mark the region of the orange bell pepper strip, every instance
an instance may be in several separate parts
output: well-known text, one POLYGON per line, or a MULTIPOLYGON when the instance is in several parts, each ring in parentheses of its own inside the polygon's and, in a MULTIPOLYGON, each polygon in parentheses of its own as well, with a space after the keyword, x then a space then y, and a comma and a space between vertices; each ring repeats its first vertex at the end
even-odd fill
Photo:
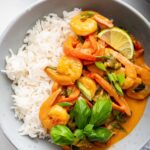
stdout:
POLYGON ((65 41, 64 46, 64 53, 67 55, 75 57, 80 59, 92 61, 96 61, 96 57, 91 54, 87 53, 86 54, 87 50, 86 49, 78 48, 74 48, 73 45, 74 37, 71 36, 65 41))
POLYGON ((95 73, 91 73, 90 75, 89 73, 89 77, 93 78, 108 94, 114 98, 114 100, 120 105, 116 106, 118 105, 114 103, 113 106, 114 106, 113 108, 118 110, 118 107, 120 111, 125 112, 129 117, 131 114, 131 112, 129 107, 128 104, 123 97, 119 96, 113 87, 104 79, 99 75, 95 73))
POLYGON ((73 101, 78 98, 79 94, 80 94, 80 90, 75 86, 70 86, 71 94, 70 93, 69 97, 61 96, 58 101, 59 102, 68 102, 73 101))
POLYGON ((55 81, 59 83, 57 84, 64 85, 73 85, 74 83, 74 82, 69 76, 65 75, 64 75, 57 73, 57 71, 48 67, 47 68, 46 66, 45 71, 49 77, 53 79, 55 81))
POLYGON ((104 76, 105 72, 99 69, 93 64, 94 65, 88 65, 87 68, 91 73, 96 73, 100 75, 100 76, 104 76))

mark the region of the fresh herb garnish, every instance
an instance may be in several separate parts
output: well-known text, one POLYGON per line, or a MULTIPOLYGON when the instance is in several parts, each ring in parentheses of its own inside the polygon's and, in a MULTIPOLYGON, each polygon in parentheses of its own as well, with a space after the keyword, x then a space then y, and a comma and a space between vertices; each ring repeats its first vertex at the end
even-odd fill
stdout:
POLYGON ((68 102, 61 102, 57 104, 63 107, 73 106, 72 105, 72 103, 68 102))
POLYGON ((99 62, 95 62, 95 66, 99 69, 103 71, 107 71, 105 66, 102 62, 98 61, 99 62))

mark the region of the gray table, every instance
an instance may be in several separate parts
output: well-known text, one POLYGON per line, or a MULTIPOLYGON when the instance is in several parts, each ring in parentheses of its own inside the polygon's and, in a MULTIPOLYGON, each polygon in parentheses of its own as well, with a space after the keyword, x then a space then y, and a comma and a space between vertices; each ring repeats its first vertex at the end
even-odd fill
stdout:
MULTIPOLYGON (((0 35, 2 32, 12 19, 13 18, 29 5, 38 0, 0 0, 0 20, 2 20, 0 24, 0 35), (6 10, 9 10, 7 14, 6 10)), ((134 7, 138 10, 150 21, 150 0, 123 0, 125 1, 134 7)), ((16 148, 11 145, 4 135, 3 136, 1 129, 0 131, 0 150, 16 150, 16 148)), ((150 141, 149 141, 142 150, 150 150, 150 141)))

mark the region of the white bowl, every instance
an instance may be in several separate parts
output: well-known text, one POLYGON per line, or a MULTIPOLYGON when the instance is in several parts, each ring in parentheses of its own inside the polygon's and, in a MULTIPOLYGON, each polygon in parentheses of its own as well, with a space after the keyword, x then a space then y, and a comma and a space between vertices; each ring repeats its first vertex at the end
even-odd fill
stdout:
MULTIPOLYGON (((26 31, 34 25, 36 20, 51 12, 56 13, 61 15, 63 10, 71 10, 76 7, 84 9, 89 9, 98 11, 107 16, 114 19, 116 25, 123 27, 127 29, 132 33, 143 43, 145 50, 145 58, 146 62, 150 64, 149 62, 150 58, 150 46, 149 42, 150 38, 150 25, 148 21, 137 11, 133 8, 120 0, 75 0, 49 0, 45 1, 40 1, 28 8, 20 15, 9 25, 4 33, 1 37, 0 42, 0 69, 5 69, 5 58, 8 54, 8 49, 11 48, 16 51, 22 44, 26 31)), ((15 147, 20 150, 55 150, 60 148, 50 143, 45 140, 32 139, 26 136, 19 136, 18 129, 21 123, 21 122, 15 119, 14 113, 10 108, 12 104, 11 92, 12 93, 11 87, 11 83, 4 74, 0 74, 0 121, 1 127, 3 131, 6 136, 15 147)), ((142 118, 134 130, 125 138, 110 148, 112 150, 139 150, 146 142, 150 137, 150 102, 148 102, 145 112, 142 118)))

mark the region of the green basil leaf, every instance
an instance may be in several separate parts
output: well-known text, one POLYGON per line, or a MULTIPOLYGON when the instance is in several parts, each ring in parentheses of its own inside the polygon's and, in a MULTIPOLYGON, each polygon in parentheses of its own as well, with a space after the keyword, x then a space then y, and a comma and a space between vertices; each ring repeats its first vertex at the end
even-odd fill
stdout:
POLYGON ((94 105, 92 109, 91 117, 90 122, 90 124, 94 124, 95 126, 99 126, 105 123, 105 122, 110 115, 112 110, 112 104, 111 99, 107 96, 101 96, 103 97, 99 97, 99 98, 94 105))
POLYGON ((91 114, 91 110, 90 109, 85 101, 86 100, 81 99, 77 100, 77 101, 74 108, 74 114, 75 122, 77 126, 79 129, 83 129, 86 125, 87 124, 88 124, 91 114))
POLYGON ((118 81, 121 86, 124 84, 125 80, 125 74, 117 74, 117 77, 118 81))
POLYGON ((72 106, 72 103, 68 102, 61 102, 57 104, 63 107, 72 106))
POLYGON ((74 133, 75 139, 76 137, 79 141, 80 140, 85 138, 84 132, 83 134, 83 130, 79 129, 76 129, 74 133))
POLYGON ((87 124, 84 129, 84 132, 86 136, 91 135, 92 133, 95 134, 93 133, 94 129, 93 131, 94 125, 92 124, 87 124))
POLYGON ((112 136, 114 134, 109 130, 106 128, 100 127, 102 128, 99 128, 95 130, 97 137, 94 139, 92 139, 103 143, 107 142, 112 136))
POLYGON ((98 128, 94 130, 93 127, 95 126, 91 124, 88 124, 84 129, 84 133, 88 138, 89 140, 93 142, 93 141, 106 142, 112 137, 112 132, 109 130, 105 128, 98 128))
POLYGON ((100 62, 95 62, 95 66, 99 69, 103 71, 107 71, 105 66, 102 62, 98 61, 100 62))
POLYGON ((53 127, 50 132, 50 135, 54 143, 58 145, 63 146, 72 144, 74 140, 74 136, 70 129, 66 126, 62 125, 57 125, 53 127))
POLYGON ((77 85, 81 92, 87 99, 91 101, 92 100, 92 96, 90 91, 80 82, 78 80, 77 85))

